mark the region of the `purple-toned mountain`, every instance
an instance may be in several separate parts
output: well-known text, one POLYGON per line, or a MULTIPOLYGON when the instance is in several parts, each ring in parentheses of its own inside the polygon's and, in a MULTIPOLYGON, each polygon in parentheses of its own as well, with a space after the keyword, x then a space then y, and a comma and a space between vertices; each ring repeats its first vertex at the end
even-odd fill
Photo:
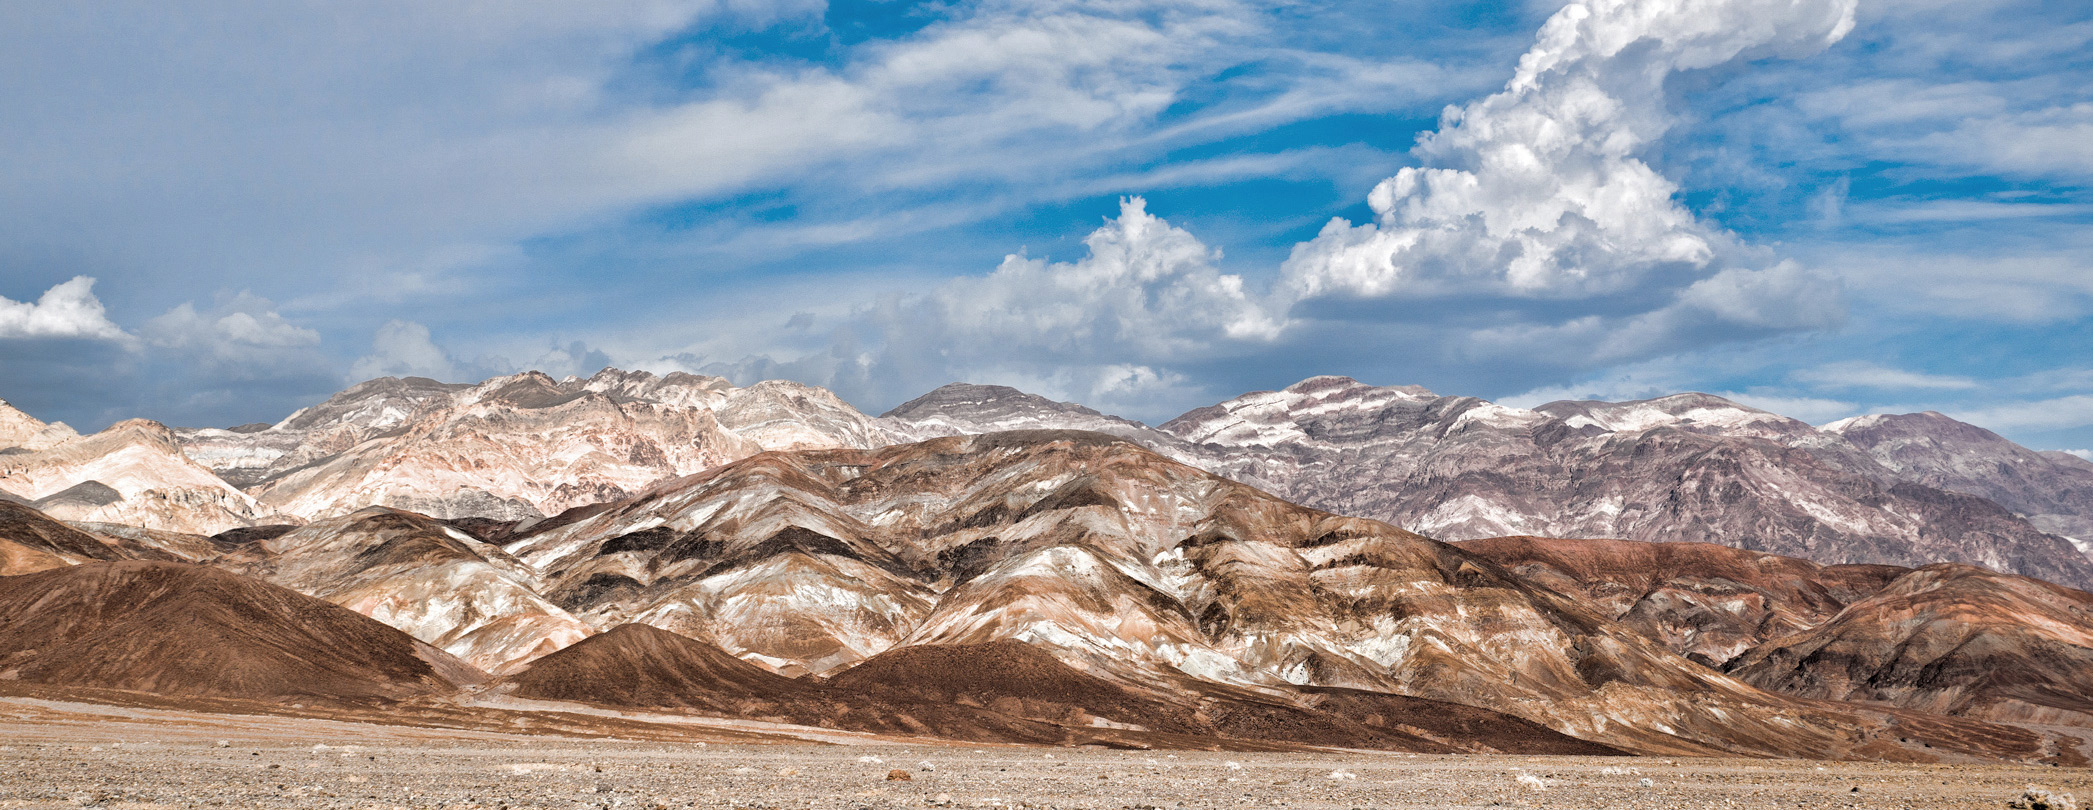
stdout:
MULTIPOLYGON (((2026 494, 2010 497, 2011 474, 1992 491, 1921 474, 1921 466, 1883 463, 1878 452, 1831 431, 1701 393, 1632 402, 1553 402, 1527 411, 1468 397, 1443 397, 1418 387, 1380 388, 1341 377, 1315 377, 1278 392, 1253 393, 1190 412, 1154 428, 1007 389, 953 385, 890 412, 880 421, 894 430, 955 434, 1027 424, 1098 426, 1185 463, 1259 486, 1289 500, 1329 511, 1386 520, 1430 536, 1451 540, 1514 535, 1708 542, 1835 563, 1923 564, 1953 560, 2080 586, 2093 585, 2093 560, 2062 536, 2045 532, 2031 520, 2055 527, 2075 496, 2067 477, 2033 481, 2064 464, 1999 440, 1994 463, 2040 465, 2021 475, 2026 494)), ((1976 430, 1954 422, 1948 434, 1976 430)))
POLYGON ((1981 496, 2026 517, 2041 530, 2071 538, 2082 551, 2093 552, 2093 463, 2069 454, 2035 452, 1982 428, 1929 411, 1915 414, 1862 416, 1826 424, 1824 431, 1837 434, 1904 479, 1944 490, 1981 496))

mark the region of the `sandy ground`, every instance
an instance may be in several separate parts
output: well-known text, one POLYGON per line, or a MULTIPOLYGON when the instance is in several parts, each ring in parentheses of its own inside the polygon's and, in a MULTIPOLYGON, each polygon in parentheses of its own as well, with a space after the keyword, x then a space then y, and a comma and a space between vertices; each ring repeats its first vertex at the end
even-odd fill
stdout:
POLYGON ((200 713, 9 698, 0 700, 0 808, 93 807, 122 808, 844 808, 999 807, 1122 808, 1747 808, 2003 808, 2030 784, 2093 799, 2093 771, 2023 766, 1923 766, 1792 761, 1537 757, 1455 757, 1367 753, 1247 754, 1125 751, 921 744, 872 737, 836 744, 679 743, 531 736, 292 718, 200 713), (898 769, 910 779, 888 779, 898 769))

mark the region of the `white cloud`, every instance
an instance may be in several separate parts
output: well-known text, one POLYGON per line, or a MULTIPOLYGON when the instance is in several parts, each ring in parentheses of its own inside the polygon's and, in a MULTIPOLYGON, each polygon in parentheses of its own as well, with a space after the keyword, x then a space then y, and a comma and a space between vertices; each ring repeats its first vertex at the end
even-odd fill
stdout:
POLYGON ((1055 262, 1012 255, 987 277, 954 279, 932 297, 943 327, 966 338, 952 349, 965 352, 969 346, 994 345, 1003 349, 1031 350, 1066 358, 1098 357, 1117 352, 1156 358, 1175 358, 1197 353, 1218 340, 1269 340, 1282 328, 1245 290, 1242 278, 1215 270, 1220 254, 1188 233, 1147 212, 1143 198, 1123 199, 1119 216, 1084 239, 1089 255, 1074 262, 1055 262))
POLYGON ((1941 390, 1973 390, 1980 387, 1976 381, 1967 377, 1927 374, 1891 368, 1865 361, 1847 361, 1832 363, 1796 371, 1789 374, 1790 379, 1819 388, 1834 389, 1877 389, 1900 390, 1920 389, 1941 390))
POLYGON ((2093 450, 2085 449, 2063 449, 2058 452, 2066 453, 2088 461, 2093 463, 2093 450))
POLYGON ((1877 201, 1855 207, 1853 218, 1867 224, 1890 225, 1978 222, 2058 217, 2078 217, 2093 213, 2093 205, 2081 204, 1958 199, 1903 203, 1892 201, 1877 201))
MULTIPOLYGON (((605 352, 591 347, 581 341, 573 341, 563 346, 555 345, 529 363, 526 368, 543 372, 555 378, 574 376, 586 377, 614 364, 605 352)), ((477 363, 481 366, 508 366, 507 361, 484 358, 477 363)), ((506 369, 497 373, 513 373, 506 369)))
POLYGON ((2006 403, 1965 409, 1944 411, 1951 417, 1999 432, 2057 430, 2093 426, 2093 395, 2078 394, 2040 400, 2006 403))
POLYGON ((350 373, 353 380, 361 380, 389 376, 417 376, 449 381, 460 379, 460 366, 445 350, 433 343, 430 330, 423 324, 395 319, 386 323, 377 330, 372 340, 372 352, 352 363, 350 373))
POLYGON ((210 312, 199 312, 193 303, 185 302, 147 322, 140 332, 149 345, 212 367, 215 371, 245 378, 281 371, 306 374, 326 365, 315 351, 321 341, 319 332, 292 324, 281 316, 269 300, 244 292, 220 301, 210 312))
POLYGON ((18 302, 0 296, 0 339, 85 339, 130 344, 134 338, 107 319, 102 302, 91 292, 96 279, 85 276, 77 276, 46 290, 35 303, 18 302))
MULTIPOLYGON (((1655 278, 1662 283, 1712 272, 1753 273, 1727 234, 1698 221, 1674 199, 1679 188, 1637 157, 1675 122, 1664 106, 1664 80, 1674 72, 1711 67, 1747 55, 1804 56, 1840 39, 1853 26, 1854 0, 1689 0, 1603 0, 1566 6, 1547 22, 1504 91, 1445 113, 1439 130, 1420 139, 1415 153, 1427 166, 1404 169, 1375 188, 1369 199, 1377 221, 1357 227, 1336 219, 1314 240, 1297 247, 1286 265, 1287 293, 1302 298, 1336 295, 1371 297, 1472 293, 1543 298, 1574 298, 1623 292, 1655 278)), ((1731 289, 1767 286, 1732 278, 1731 289)))
MULTIPOLYGON (((1380 329, 1403 312, 1347 313, 1341 300, 1461 296, 1460 314, 1410 307, 1422 318, 1453 317, 1446 325, 1404 332, 1406 356, 1583 368, 1673 354, 1680 349, 1835 325, 1845 316, 1840 284, 1699 221, 1674 198, 1679 188, 1639 158, 1676 120, 1663 106, 1665 77, 1743 57, 1807 55, 1840 38, 1852 24, 1853 0, 1602 0, 1568 7, 1547 23, 1504 91, 1445 113, 1442 127, 1413 150, 1429 166, 1404 169, 1368 197, 1378 221, 1359 227, 1335 219, 1313 240, 1296 246, 1272 288, 1254 292, 1240 276, 1218 271, 1219 251, 1148 213, 1141 199, 1129 199, 1118 218, 1085 239, 1091 255, 1070 263, 1010 256, 992 274, 949 280, 927 295, 892 298, 863 310, 830 346, 783 362, 762 353, 727 365, 690 356, 687 364, 732 377, 780 374, 822 382, 869 401, 894 401, 892 389, 959 379, 1005 382, 1032 380, 1089 402, 1131 383, 1154 390, 1192 390, 1186 368, 1330 349, 1288 341, 1346 341, 1348 332, 1380 329)), ((1130 93, 1084 122, 1106 121, 1106 110, 1145 109, 1147 94, 1115 84, 1130 93)))
POLYGON ((850 314, 824 347, 781 362, 761 354, 725 364, 698 356, 677 357, 678 366, 741 380, 780 376, 819 382, 863 401, 891 401, 955 379, 1015 385, 1050 396, 1118 406, 1153 407, 1159 402, 1197 389, 1173 365, 1207 361, 1274 341, 1284 328, 1246 288, 1243 278, 1217 270, 1218 251, 1146 210, 1146 201, 1137 197, 1122 200, 1120 213, 1084 239, 1087 254, 1070 262, 1010 255, 990 274, 947 280, 928 294, 890 298, 850 314))
POLYGON ((1908 238, 1875 238, 1798 247, 1813 264, 1838 267, 1844 282, 1867 297, 1876 307, 1894 312, 1968 320, 2038 323, 2083 318, 2093 311, 2093 234, 2079 229, 2028 232, 1997 227, 1966 226, 1957 232, 1936 230, 1908 238))

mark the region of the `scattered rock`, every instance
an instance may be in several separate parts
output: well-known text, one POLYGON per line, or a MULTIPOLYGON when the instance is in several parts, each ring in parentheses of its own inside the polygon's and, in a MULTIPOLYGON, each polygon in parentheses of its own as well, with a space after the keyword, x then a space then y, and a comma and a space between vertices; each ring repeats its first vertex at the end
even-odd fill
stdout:
POLYGON ((2019 799, 2009 802, 2008 807, 2017 810, 2078 810, 2078 804, 2072 794, 2057 794, 2045 788, 2029 785, 2019 799))
POLYGON ((1533 774, 1521 772, 1515 777, 1515 781, 1520 785, 1535 791, 1542 791, 1547 789, 1547 784, 1542 778, 1533 774))
POLYGON ((891 769, 885 777, 886 781, 912 781, 913 777, 909 772, 903 769, 891 769))

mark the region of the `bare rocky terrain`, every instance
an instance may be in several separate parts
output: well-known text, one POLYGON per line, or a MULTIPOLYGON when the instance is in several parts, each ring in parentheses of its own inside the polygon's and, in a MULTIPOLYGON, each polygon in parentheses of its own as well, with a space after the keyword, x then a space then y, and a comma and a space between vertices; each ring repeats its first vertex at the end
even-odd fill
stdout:
POLYGON ((1237 808, 1663 808, 2004 808, 2033 785, 2059 793, 2093 795, 2093 772, 2017 765, 1920 765, 1762 760, 1381 754, 1335 751, 1274 753, 1129 751, 977 745, 940 745, 868 736, 819 742, 781 737, 768 745, 726 736, 669 742, 615 738, 548 737, 299 718, 222 714, 0 697, 0 808, 442 808, 479 810, 548 808, 1083 808, 1090 810, 1237 808))
POLYGON ((604 806, 1389 806, 1953 806, 1997 806, 2017 793, 1921 791, 2001 763, 2081 774, 2093 760, 2093 595, 2072 588, 2093 565, 2061 531, 2085 505, 2070 465, 1937 415, 1816 427, 1700 394, 1629 403, 1557 402, 1531 410, 1326 377, 1200 409, 1158 428, 1003 388, 953 385, 873 420, 817 388, 606 371, 586 380, 526 374, 471 385, 375 380, 276 424, 190 432, 133 420, 88 437, 0 408, 0 617, 0 726, 19 721, 0 753, 37 759, 1 780, 0 806, 604 806), (166 734, 239 727, 253 737, 259 781, 220 773, 218 742, 191 752, 166 734), (960 769, 873 768, 894 748, 943 751, 960 769), (378 773, 346 757, 339 745, 369 746, 407 764, 378 773), (1901 763, 1854 776, 1850 766, 1735 762, 1724 757, 1901 763), (150 746, 79 741, 133 727, 150 746), (1537 525, 1553 535, 1440 540, 1537 525))

